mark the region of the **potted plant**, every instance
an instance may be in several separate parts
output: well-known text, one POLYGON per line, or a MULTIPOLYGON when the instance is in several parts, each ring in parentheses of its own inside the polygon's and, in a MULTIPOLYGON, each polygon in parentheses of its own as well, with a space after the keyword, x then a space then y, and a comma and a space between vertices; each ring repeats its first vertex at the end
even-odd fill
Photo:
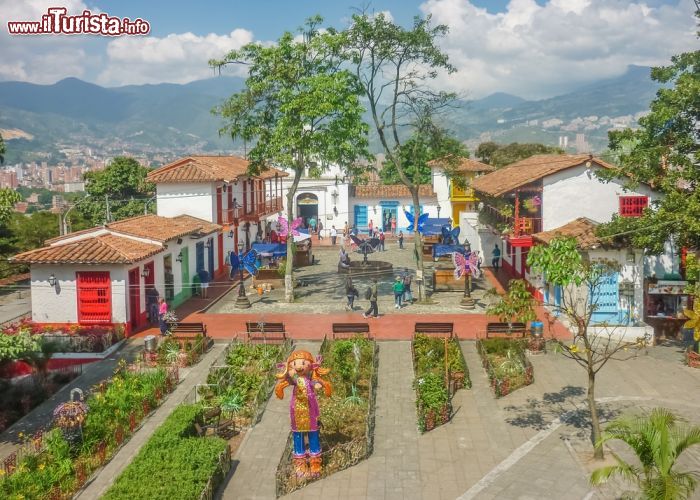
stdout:
POLYGON ((534 310, 534 300, 527 288, 525 280, 510 280, 507 293, 501 296, 495 289, 491 289, 487 294, 492 297, 496 296, 499 300, 487 308, 487 314, 498 316, 500 321, 508 324, 508 329, 511 333, 513 328, 513 323, 524 323, 535 320, 537 317, 534 310))

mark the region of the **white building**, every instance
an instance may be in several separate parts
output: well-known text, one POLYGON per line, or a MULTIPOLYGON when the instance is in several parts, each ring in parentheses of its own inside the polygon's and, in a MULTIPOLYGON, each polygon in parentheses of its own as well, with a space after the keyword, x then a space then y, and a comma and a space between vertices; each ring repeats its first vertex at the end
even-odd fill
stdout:
POLYGON ((224 270, 214 241, 222 226, 186 215, 169 218, 152 215, 144 215, 77 232, 47 241, 47 246, 16 255, 11 260, 16 263, 30 264, 31 279, 32 321, 42 324, 70 323, 93 324, 126 324, 128 333, 147 324, 148 308, 146 302, 147 290, 155 289, 175 307, 190 297, 196 289, 196 269, 206 269, 212 278, 224 270))

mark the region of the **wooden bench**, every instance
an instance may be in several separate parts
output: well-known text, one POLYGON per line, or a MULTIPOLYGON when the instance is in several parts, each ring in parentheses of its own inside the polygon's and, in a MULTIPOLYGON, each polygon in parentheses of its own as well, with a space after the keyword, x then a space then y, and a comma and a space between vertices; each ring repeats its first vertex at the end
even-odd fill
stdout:
POLYGON ((431 322, 416 322, 415 325, 414 332, 428 335, 453 337, 453 330, 454 324, 450 322, 451 323, 431 322))
POLYGON ((283 343, 286 341, 287 337, 284 323, 264 322, 246 322, 246 334, 249 342, 257 343, 261 342, 266 343, 283 343))
POLYGON ((333 339, 344 339, 351 338, 356 335, 362 335, 364 338, 371 339, 369 323, 332 323, 332 329, 333 339))
POLYGON ((509 327, 508 323, 487 323, 486 336, 487 338, 502 337, 507 337, 505 338, 514 337, 521 338, 525 336, 526 332, 526 323, 515 322, 509 327))
POLYGON ((205 323, 199 323, 177 322, 170 328, 171 338, 180 344, 180 349, 184 351, 184 345, 188 342, 194 341, 198 336, 202 336, 202 340, 201 352, 203 353, 207 348, 210 340, 207 336, 207 331, 205 323))

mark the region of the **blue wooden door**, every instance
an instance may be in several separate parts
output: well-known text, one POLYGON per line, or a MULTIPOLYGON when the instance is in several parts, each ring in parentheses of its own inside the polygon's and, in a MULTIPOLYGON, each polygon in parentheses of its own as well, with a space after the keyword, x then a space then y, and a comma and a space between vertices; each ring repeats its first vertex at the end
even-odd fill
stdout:
POLYGON ((606 322, 614 323, 617 321, 619 306, 619 294, 618 273, 612 273, 602 277, 599 284, 590 291, 590 303, 594 310, 590 321, 594 324, 606 322))
POLYGON ((367 205, 354 205, 354 223, 358 230, 368 227, 367 226, 368 221, 367 216, 367 205))
POLYGON ((214 273, 214 242, 213 238, 209 238, 208 243, 208 267, 209 279, 213 281, 214 273))
POLYGON ((197 273, 205 268, 204 257, 204 243, 199 241, 196 245, 196 273, 197 273))

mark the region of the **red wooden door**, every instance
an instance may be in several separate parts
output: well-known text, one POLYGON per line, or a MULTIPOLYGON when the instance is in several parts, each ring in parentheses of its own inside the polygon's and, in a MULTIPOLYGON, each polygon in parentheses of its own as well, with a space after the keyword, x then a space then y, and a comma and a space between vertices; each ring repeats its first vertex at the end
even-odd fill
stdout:
POLYGON ((129 321, 132 331, 140 326, 140 278, 139 267, 129 270, 128 276, 129 298, 129 321))
POLYGON ((216 218, 214 221, 215 223, 220 224, 222 223, 222 211, 223 205, 222 192, 222 188, 219 186, 216 190, 216 218))
POLYGON ((111 296, 111 278, 109 272, 76 272, 77 294, 78 318, 79 323, 108 323, 112 322, 111 311, 112 313, 111 296))
POLYGON ((217 246, 218 256, 218 272, 222 271, 224 267, 224 238, 223 233, 219 233, 218 236, 217 246))

